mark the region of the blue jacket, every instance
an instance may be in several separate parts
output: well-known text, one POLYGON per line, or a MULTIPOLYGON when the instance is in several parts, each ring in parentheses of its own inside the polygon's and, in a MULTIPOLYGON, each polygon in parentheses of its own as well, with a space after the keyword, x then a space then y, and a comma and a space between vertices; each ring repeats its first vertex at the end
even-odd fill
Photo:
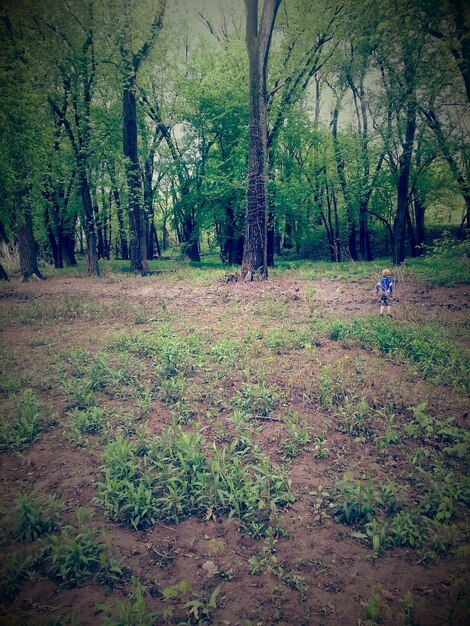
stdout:
POLYGON ((383 276, 380 281, 376 286, 376 292, 379 293, 379 292, 393 294, 393 284, 392 279, 388 276, 383 276))

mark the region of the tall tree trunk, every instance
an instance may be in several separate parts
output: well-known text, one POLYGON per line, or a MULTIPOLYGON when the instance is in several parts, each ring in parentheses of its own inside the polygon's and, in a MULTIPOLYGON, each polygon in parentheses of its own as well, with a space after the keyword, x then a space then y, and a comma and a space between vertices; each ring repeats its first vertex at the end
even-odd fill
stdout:
POLYGON ((0 280, 9 281, 9 278, 6 272, 1 263, 0 264, 0 280))
POLYGON ((397 210, 393 227, 393 261, 395 265, 399 265, 405 260, 406 252, 406 220, 408 211, 409 197, 409 182, 412 160, 413 146, 416 128, 416 108, 417 108, 414 84, 414 71, 411 61, 405 51, 405 79, 408 90, 406 109, 406 127, 402 153, 399 159, 397 189, 397 210))
POLYGON ((416 190, 414 193, 414 209, 416 228, 416 256, 420 256, 424 253, 425 233, 425 207, 420 200, 419 194, 416 190))
POLYGON ((363 183, 361 186, 361 197, 359 207, 359 230, 360 252, 363 259, 369 262, 373 260, 370 238, 368 219, 368 206, 371 193, 370 172, 369 155, 368 146, 369 142, 368 131, 368 120, 367 111, 364 88, 365 69, 361 74, 359 84, 359 91, 360 109, 362 124, 362 130, 359 123, 358 128, 361 138, 361 145, 363 165, 363 183))
POLYGON ((125 7, 123 41, 121 47, 121 55, 124 72, 124 79, 122 99, 123 119, 123 152, 126 159, 126 174, 129 197, 130 249, 131 271, 148 272, 147 253, 147 227, 145 217, 138 150, 138 130, 136 88, 138 72, 142 62, 148 55, 155 44, 159 33, 163 26, 163 18, 166 6, 166 0, 158 0, 154 19, 152 23, 149 36, 135 54, 132 49, 131 26, 131 18, 129 6, 125 7))
POLYGON ((122 260, 128 260, 129 258, 128 246, 127 241, 124 223, 123 209, 121 204, 120 195, 113 177, 112 179, 113 195, 114 200, 116 207, 116 212, 118 223, 118 227, 120 247, 120 255, 122 260))
POLYGON ((80 190, 84 212, 84 227, 86 239, 87 253, 87 271, 88 275, 98 275, 99 271, 96 236, 92 201, 90 188, 86 170, 86 166, 82 159, 78 168, 80 190))
POLYGON ((127 79, 123 94, 123 151, 126 158, 126 175, 128 187, 129 199, 130 247, 131 271, 144 272, 148 271, 146 232, 143 205, 137 138, 137 106, 135 94, 135 76, 127 79))
POLYGON ((267 183, 267 92, 266 85, 268 56, 275 19, 281 0, 265 0, 260 21, 258 27, 258 0, 245 0, 246 12, 246 41, 250 71, 249 122, 249 139, 246 228, 244 251, 240 277, 251 280, 256 272, 260 272, 262 277, 267 278, 267 217, 266 213, 267 183))
POLYGON ((37 252, 37 244, 34 237, 31 208, 25 198, 26 192, 17 195, 16 205, 20 212, 16 214, 20 216, 17 222, 17 236, 20 260, 20 272, 23 280, 26 281, 33 276, 44 278, 38 269, 37 252))
POLYGON ((61 245, 61 252, 62 258, 65 262, 67 266, 77 266, 77 261, 75 255, 75 238, 73 230, 69 232, 64 232, 60 243, 61 245))
POLYGON ((342 157, 339 142, 337 135, 337 130, 340 100, 338 98, 333 112, 332 129, 333 142, 336 167, 343 195, 346 205, 346 212, 348 231, 348 246, 349 254, 352 260, 357 260, 356 228, 351 204, 352 205, 347 186, 344 161, 342 157))

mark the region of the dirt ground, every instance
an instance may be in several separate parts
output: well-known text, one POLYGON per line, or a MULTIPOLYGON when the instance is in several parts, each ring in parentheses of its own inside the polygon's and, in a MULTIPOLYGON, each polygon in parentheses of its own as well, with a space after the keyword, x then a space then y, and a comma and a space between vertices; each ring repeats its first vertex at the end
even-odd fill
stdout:
MULTIPOLYGON (((94 500, 104 450, 99 439, 86 447, 74 447, 64 431, 69 403, 58 383, 54 360, 60 351, 81 347, 93 355, 118 337, 168 324, 183 335, 190 327, 215 341, 227 337, 238 341, 251 328, 263 332, 286 328, 284 314, 288 314, 290 327, 308 325, 308 317, 349 319, 353 316, 379 313, 372 285, 368 281, 301 280, 292 272, 261 283, 226 283, 217 279, 205 285, 158 275, 144 278, 107 276, 97 279, 81 277, 56 277, 36 283, 13 284, 0 293, 0 310, 6 323, 0 334, 4 352, 10 360, 6 374, 21 378, 56 415, 57 424, 42 431, 35 442, 18 453, 1 450, 1 506, 8 511, 18 491, 60 495, 64 502, 63 523, 73 523, 77 507, 94 510, 93 526, 105 526, 114 552, 124 562, 125 572, 113 585, 89 582, 75 589, 48 577, 38 566, 15 594, 0 601, 1 624, 68 624, 73 615, 79 625, 105 624, 101 603, 117 609, 133 592, 132 575, 144 582, 147 612, 173 608, 173 616, 156 618, 148 624, 209 623, 239 625, 306 625, 406 624, 463 626, 470 623, 468 596, 468 551, 464 550, 465 537, 460 537, 454 550, 434 564, 420 564, 417 550, 410 547, 388 549, 377 557, 366 542, 350 536, 351 528, 337 522, 327 511, 319 518, 315 493, 321 486, 330 493, 336 480, 346 470, 353 478, 403 481, 410 469, 405 457, 418 443, 406 441, 399 450, 393 447, 379 448, 371 438, 355 437, 342 431, 341 424, 321 408, 316 390, 321 366, 360 359, 368 377, 367 395, 382 399, 391 388, 404 407, 426 401, 433 413, 451 416, 465 427, 468 402, 462 393, 428 382, 416 368, 321 335, 313 347, 258 353, 251 365, 264 367, 266 383, 280 389, 287 401, 270 419, 259 421, 253 437, 274 463, 285 466, 297 499, 280 513, 285 535, 274 544, 277 567, 267 567, 261 575, 251 574, 248 559, 262 550, 265 542, 240 531, 237 520, 193 516, 178 524, 160 523, 139 532, 108 520, 94 500), (315 436, 326 431, 328 458, 317 458, 310 446, 288 463, 278 453, 285 434, 282 411, 287 408, 300 414, 315 436), (205 602, 219 585, 217 605, 207 622, 185 603, 195 598, 205 602), (375 594, 385 609, 375 617, 366 611, 367 601, 375 594), (190 590, 174 599, 163 591, 185 580, 190 590), (402 608, 405 595, 411 593, 413 608, 408 618, 402 608), (306 297, 306 284, 313 286, 311 301, 306 297)), ((395 320, 412 323, 431 322, 453 332, 455 344, 468 349, 469 295, 468 286, 440 287, 410 281, 398 287, 392 310, 395 320)), ((221 436, 221 429, 230 429, 224 398, 231 397, 245 374, 237 372, 219 381, 217 390, 208 389, 209 407, 201 393, 194 402, 195 418, 208 442, 221 436)), ((172 410, 155 398, 145 419, 151 432, 157 433, 174 418, 172 410)), ((4 531, 1 546, 3 558, 18 551, 33 551, 33 544, 17 544, 4 531)), ((198 389, 211 386, 211 378, 198 377, 198 389)), ((410 412, 397 410, 397 423, 404 424, 410 412)), ((120 401, 131 410, 136 406, 132 398, 120 401)), ((111 405, 115 398, 109 392, 104 401, 111 405)), ((460 519, 468 519, 466 511, 459 511, 460 519)), ((130 620, 114 624, 148 623, 130 620)))

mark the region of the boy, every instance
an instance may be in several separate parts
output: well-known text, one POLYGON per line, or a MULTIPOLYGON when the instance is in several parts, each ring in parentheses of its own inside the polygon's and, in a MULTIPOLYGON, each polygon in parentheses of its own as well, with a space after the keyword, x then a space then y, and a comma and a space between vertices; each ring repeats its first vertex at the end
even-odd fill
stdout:
POLYGON ((380 294, 380 315, 384 315, 383 314, 385 306, 387 315, 391 315, 391 298, 393 294, 393 283, 390 277, 390 270, 384 269, 382 272, 382 277, 380 281, 376 286, 376 294, 380 294))

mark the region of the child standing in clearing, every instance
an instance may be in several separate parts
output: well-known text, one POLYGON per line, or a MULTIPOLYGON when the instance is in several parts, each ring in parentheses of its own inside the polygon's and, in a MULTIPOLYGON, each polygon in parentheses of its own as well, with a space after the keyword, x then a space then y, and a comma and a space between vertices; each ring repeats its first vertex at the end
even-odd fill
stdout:
POLYGON ((393 293, 393 283, 390 277, 390 270, 384 269, 382 272, 382 276, 381 281, 377 283, 376 288, 376 292, 379 296, 381 305, 380 308, 380 315, 383 315, 384 310, 385 306, 387 315, 391 315, 391 300, 393 293))

